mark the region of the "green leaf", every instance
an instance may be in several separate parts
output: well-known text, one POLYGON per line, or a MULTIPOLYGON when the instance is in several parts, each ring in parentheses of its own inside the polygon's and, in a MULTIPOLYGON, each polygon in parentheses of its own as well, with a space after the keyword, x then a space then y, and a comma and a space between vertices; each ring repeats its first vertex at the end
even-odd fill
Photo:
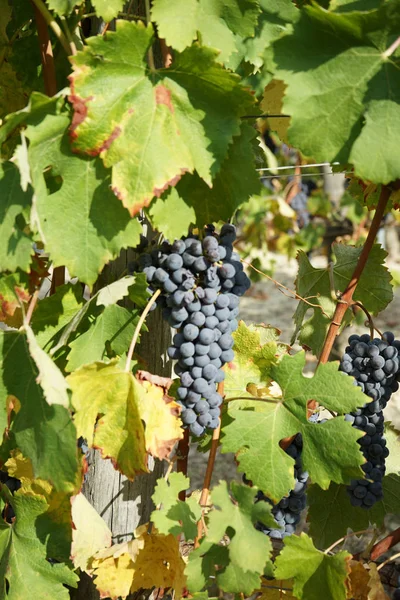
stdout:
POLYGON ((32 241, 29 236, 23 230, 25 224, 22 214, 31 204, 32 198, 32 193, 31 189, 24 192, 21 187, 20 180, 20 175, 17 167, 11 163, 0 164, 0 271, 14 271, 20 269, 28 272, 31 256, 33 254, 32 241))
POLYGON ((35 334, 37 341, 42 348, 49 350, 55 343, 66 326, 82 306, 82 285, 69 283, 62 286, 57 287, 54 294, 43 299, 38 302, 37 307, 33 314, 31 322, 31 327, 35 334))
POLYGON ((100 154, 106 166, 113 166, 112 177, 113 190, 133 215, 170 186, 175 185, 184 173, 196 171, 209 187, 212 183, 212 179, 219 170, 234 136, 240 133, 240 116, 253 107, 254 99, 239 83, 238 79, 215 62, 215 52, 205 47, 194 46, 175 56, 170 68, 148 73, 146 61, 147 51, 152 39, 152 27, 145 28, 141 23, 118 21, 116 32, 109 32, 103 37, 90 38, 85 49, 73 58, 72 93, 71 98, 76 114, 73 128, 74 146, 78 151, 92 154, 100 154), (102 92, 108 80, 107 95, 102 92))
POLYGON ((309 506, 308 519, 310 523, 310 534, 315 544, 320 548, 325 548, 342 536, 346 535, 349 527, 354 531, 360 531, 366 529, 372 524, 381 527, 384 523, 385 515, 400 514, 400 484, 399 469, 400 445, 397 432, 387 425, 384 432, 390 454, 386 461, 386 475, 383 479, 383 499, 367 510, 357 507, 353 507, 350 503, 349 496, 344 485, 331 484, 328 490, 322 490, 316 485, 312 485, 308 488, 307 497, 309 506))
POLYGON ((212 501, 214 506, 208 515, 207 532, 201 543, 200 547, 190 554, 188 566, 186 573, 188 577, 188 588, 190 592, 200 591, 207 583, 207 578, 215 572, 218 585, 224 591, 250 594, 261 585, 260 578, 269 560, 272 547, 269 538, 256 529, 254 525, 259 521, 271 526, 274 521, 270 513, 270 507, 265 503, 254 503, 257 489, 235 483, 231 483, 231 496, 226 482, 221 482, 212 491, 212 501), (229 538, 229 544, 224 548, 217 546, 227 534, 229 538), (215 566, 224 567, 216 570, 215 566))
POLYGON ((56 116, 48 115, 37 126, 27 126, 26 135, 30 141, 29 152, 33 185, 36 194, 37 226, 55 267, 65 264, 71 274, 92 287, 100 271, 107 262, 118 256, 122 248, 135 245, 139 242, 140 226, 137 220, 130 219, 128 211, 123 208, 110 189, 110 171, 104 168, 100 160, 80 157, 72 153, 66 131, 69 121, 69 117, 64 114, 56 116), (42 173, 46 168, 46 179, 42 173))
POLYGON ((103 18, 104 22, 109 22, 113 19, 117 17, 119 12, 123 9, 124 4, 124 0, 93 0, 92 3, 95 9, 98 16, 103 18))
MULTIPOLYGON (((317 305, 315 309, 304 302, 300 301, 294 315, 296 329, 293 335, 292 344, 297 337, 300 344, 306 344, 317 356, 322 349, 326 334, 335 310, 336 304, 331 295, 329 272, 328 268, 314 268, 304 252, 299 251, 298 255, 299 269, 296 281, 296 290, 299 295, 317 305), (306 320, 310 311, 312 316, 306 320), (323 315, 321 308, 325 311, 323 315)), ((387 254, 377 243, 371 250, 365 267, 356 288, 353 300, 361 302, 370 313, 375 315, 384 309, 392 301, 393 297, 390 273, 384 265, 387 254)), ((362 251, 362 247, 354 247, 341 244, 333 244, 333 250, 336 260, 333 267, 334 291, 344 292, 350 280, 356 264, 362 251)), ((352 319, 352 312, 347 310, 343 326, 352 319)))
POLYGON ((345 600, 347 596, 345 582, 350 571, 349 562, 351 555, 345 551, 341 551, 332 556, 323 553, 315 548, 310 538, 302 532, 300 536, 290 536, 285 538, 284 547, 276 560, 276 570, 274 574, 276 579, 294 579, 293 593, 297 598, 307 600, 319 600, 324 597, 334 600, 345 600))
POLYGON ((323 161, 353 162, 356 174, 364 174, 376 184, 400 177, 400 165, 394 164, 392 156, 388 167, 386 161, 394 140, 400 135, 400 120, 398 114, 398 105, 400 101, 400 88, 398 74, 398 58, 396 54, 386 58, 385 52, 398 35, 398 0, 390 0, 374 10, 354 11, 341 14, 327 11, 316 4, 302 8, 300 19, 295 23, 292 33, 274 42, 275 78, 284 80, 288 87, 285 94, 283 111, 292 116, 288 134, 289 142, 307 156, 323 161), (391 118, 389 140, 383 132, 387 131, 389 112, 391 118), (380 134, 378 140, 377 133, 378 126, 380 134))
POLYGON ((221 52, 219 59, 224 63, 236 49, 235 34, 246 37, 253 36, 259 12, 260 12, 258 0, 191 0, 185 4, 181 1, 172 3, 165 0, 154 0, 152 11, 152 19, 156 21, 160 36, 166 39, 167 43, 177 50, 182 51, 196 39, 198 33, 203 44, 217 49, 221 52))
POLYGON ((237 331, 233 334, 235 355, 234 360, 225 367, 226 378, 224 384, 224 390, 227 398, 241 396, 252 396, 257 395, 257 388, 265 389, 271 381, 270 372, 271 367, 276 363, 283 346, 278 347, 279 330, 265 325, 256 326, 252 325, 248 326, 241 320, 237 331))
POLYGON ((130 311, 113 303, 105 308, 103 312, 98 316, 90 326, 89 329, 80 335, 69 344, 71 350, 68 356, 68 362, 65 370, 70 372, 75 370, 85 364, 103 360, 114 353, 120 355, 127 351, 138 321, 139 316, 137 311, 130 311))
POLYGON ((356 175, 367 181, 379 182, 387 184, 400 178, 400 168, 398 162, 395 158, 397 145, 397 136, 400 129, 400 104, 390 100, 372 100, 369 105, 365 117, 365 123, 361 133, 353 145, 349 160, 356 166, 356 175), (385 143, 381 144, 384 138, 385 143))
POLYGON ((7 500, 11 503, 16 516, 15 520, 11 525, 1 520, 0 527, 0 572, 2 583, 0 597, 12 600, 21 600, 34 597, 46 600, 69 600, 69 591, 65 586, 77 587, 78 576, 63 563, 51 564, 47 561, 46 546, 46 540, 39 538, 37 534, 37 523, 47 510, 48 506, 43 496, 36 496, 19 491, 12 495, 7 492, 7 500))
POLYGON ((59 15, 69 15, 72 11, 76 5, 82 4, 83 0, 47 0, 47 3, 50 9, 57 13, 59 15))
POLYGON ((66 378, 72 390, 72 403, 76 412, 74 418, 78 434, 88 441, 89 446, 99 448, 104 458, 111 458, 115 467, 132 480, 138 473, 147 472, 144 430, 139 412, 138 405, 140 395, 145 393, 140 384, 133 378, 132 374, 122 371, 114 360, 107 364, 99 362, 84 366, 66 378))
POLYGON ((165 239, 172 240, 178 239, 188 232, 190 225, 196 224, 196 216, 195 209, 187 203, 179 194, 176 188, 171 188, 168 192, 157 198, 150 205, 148 213, 153 227, 164 234, 165 239), (168 218, 170 214, 174 218, 168 218))
POLYGON ((144 306, 147 302, 149 295, 147 291, 146 279, 144 274, 138 274, 134 276, 128 276, 114 282, 102 288, 87 301, 78 312, 75 313, 72 318, 63 330, 56 344, 51 350, 52 355, 63 346, 67 344, 72 333, 75 332, 90 309, 94 309, 97 306, 105 306, 106 308, 114 304, 129 294, 131 300, 135 302, 138 306, 144 306))
POLYGON ((308 471, 313 482, 326 489, 331 481, 349 483, 352 478, 362 477, 363 473, 359 466, 365 462, 357 444, 360 434, 341 415, 317 426, 307 420, 307 404, 312 398, 329 410, 344 414, 368 402, 368 398, 353 383, 353 379, 338 371, 338 362, 320 365, 313 378, 305 378, 302 373, 305 365, 305 353, 301 352, 293 356, 284 355, 280 362, 271 368, 271 376, 279 385, 282 391, 282 400, 274 402, 252 401, 231 401, 228 406, 228 415, 234 420, 223 427, 222 453, 232 452, 237 453, 238 468, 274 502, 280 501, 294 486, 293 466, 295 461, 278 445, 281 440, 301 432, 303 439, 302 459, 304 470, 308 471))
POLYGON ((51 481, 57 490, 68 491, 75 488, 78 469, 78 463, 76 441, 76 431, 68 411, 62 406, 56 404, 49 406, 45 400, 41 386, 37 383, 38 371, 30 356, 27 339, 22 332, 0 332, 0 362, 2 375, 0 382, 0 401, 4 412, 1 419, 2 430, 7 425, 6 410, 10 401, 14 404, 14 414, 11 425, 11 434, 16 445, 26 457, 31 459, 35 477, 51 481))
MULTIPOLYGON (((184 176, 177 186, 177 192, 185 204, 194 208, 196 215, 195 223, 200 226, 221 220, 225 221, 230 219, 238 207, 247 201, 252 194, 256 194, 260 189, 260 181, 255 169, 253 148, 251 143, 256 133, 252 128, 245 124, 242 127, 242 135, 234 138, 226 159, 223 163, 220 171, 215 178, 211 189, 203 182, 197 174, 184 176)), ((165 210, 172 215, 173 206, 169 206, 169 196, 165 202, 165 210)), ((186 223, 186 230, 190 223, 189 219, 186 223)))
POLYGON ((326 548, 336 540, 345 535, 350 527, 354 531, 361 531, 369 528, 370 524, 374 524, 378 527, 382 526, 386 515, 391 514, 399 514, 400 506, 399 498, 400 492, 400 477, 396 474, 390 473, 384 477, 382 481, 384 498, 368 510, 358 507, 353 507, 350 503, 350 499, 345 486, 332 483, 328 490, 322 490, 318 485, 312 485, 308 488, 307 497, 309 507, 308 518, 310 522, 310 535, 318 548, 326 548))
POLYGON ((45 399, 49 405, 61 405, 68 409, 70 404, 68 394, 69 387, 63 375, 58 367, 40 346, 37 341, 33 332, 29 325, 25 324, 24 329, 26 333, 30 355, 35 363, 38 370, 38 375, 36 380, 40 385, 43 391, 45 399))
POLYGON ((190 497, 183 501, 177 499, 179 492, 190 488, 190 480, 181 473, 171 473, 167 482, 164 478, 158 480, 155 489, 152 499, 156 506, 161 505, 157 510, 152 512, 151 519, 159 532, 165 535, 171 534, 177 536, 183 532, 186 540, 194 540, 197 536, 197 523, 201 517, 202 510, 195 497, 190 497))

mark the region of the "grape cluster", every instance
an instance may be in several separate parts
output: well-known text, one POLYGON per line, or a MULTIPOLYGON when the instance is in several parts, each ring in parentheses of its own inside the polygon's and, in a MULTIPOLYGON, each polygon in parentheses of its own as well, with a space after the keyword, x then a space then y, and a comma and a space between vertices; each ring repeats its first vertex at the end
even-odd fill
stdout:
POLYGON ((311 219, 310 214, 307 207, 308 199, 312 192, 316 188, 316 184, 311 180, 301 183, 301 188, 299 192, 294 196, 290 203, 290 205, 297 215, 297 223, 299 228, 303 228, 309 224, 311 219))
POLYGON ((218 237, 213 226, 207 226, 203 240, 193 235, 175 241, 171 244, 166 241, 161 246, 141 255, 138 260, 140 270, 145 273, 151 292, 159 288, 162 292, 158 304, 163 307, 163 315, 170 325, 178 330, 168 351, 169 357, 177 362, 174 368, 180 379, 177 395, 183 408, 181 416, 183 423, 195 436, 201 436, 206 428, 215 429, 218 425, 222 398, 215 386, 225 378, 222 367, 234 358, 232 332, 238 328, 239 296, 243 295, 250 286, 250 282, 244 271, 238 254, 233 251, 232 245, 236 238, 235 226, 224 224, 218 237))
POLYGON ((348 345, 340 364, 340 370, 354 377, 356 385, 373 400, 344 418, 365 434, 358 442, 367 461, 362 467, 365 473, 365 479, 353 480, 347 488, 352 505, 368 509, 383 497, 382 484, 382 479, 385 474, 385 460, 389 454, 384 436, 384 421, 383 410, 391 396, 398 389, 400 341, 396 340, 391 332, 384 332, 382 339, 376 338, 371 340, 367 334, 361 336, 355 335, 349 336, 348 345))
MULTIPOLYGON (((308 472, 303 471, 301 457, 303 441, 300 433, 295 436, 293 440, 285 452, 295 460, 294 470, 294 474, 296 482, 293 490, 291 490, 287 496, 281 499, 279 503, 273 505, 272 512, 277 525, 277 529, 270 529, 260 522, 257 526, 258 529, 273 539, 281 539, 295 533, 295 529, 301 518, 301 512, 306 508, 306 490, 308 478, 308 472)), ((266 501, 272 504, 268 498, 261 492, 257 492, 257 501, 266 501)))

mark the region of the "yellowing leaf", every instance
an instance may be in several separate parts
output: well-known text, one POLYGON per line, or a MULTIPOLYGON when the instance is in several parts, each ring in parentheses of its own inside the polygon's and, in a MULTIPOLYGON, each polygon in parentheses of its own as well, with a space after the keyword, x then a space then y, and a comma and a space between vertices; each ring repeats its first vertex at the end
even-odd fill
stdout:
POLYGON ((370 571, 369 572, 370 577, 369 580, 369 584, 370 590, 368 596, 368 600, 389 600, 389 598, 385 592, 375 563, 370 563, 369 566, 370 571))
POLYGON ((351 560, 349 563, 350 569, 351 569, 346 583, 348 598, 355 600, 364 600, 368 597, 369 589, 370 591, 369 582, 370 576, 368 571, 360 561, 351 560))
POLYGON ((179 600, 186 582, 184 571, 185 564, 179 552, 179 543, 174 536, 158 534, 154 527, 151 534, 147 534, 148 524, 137 529, 135 533, 136 539, 116 545, 97 553, 90 565, 93 569, 94 581, 99 592, 101 598, 125 598, 128 594, 143 588, 160 587, 164 588, 169 587, 175 590, 175 597, 179 600))
POLYGON ((186 580, 184 573, 185 564, 179 552, 179 542, 174 536, 170 535, 167 536, 155 534, 149 535, 146 533, 144 537, 144 548, 139 551, 135 565, 135 572, 131 588, 131 592, 137 591, 141 588, 162 587, 172 587, 175 591, 175 598, 178 600, 182 597, 182 593, 186 580))
MULTIPOLYGON (((275 115, 282 113, 283 99, 287 85, 283 81, 273 79, 265 88, 263 98, 261 102, 261 110, 267 114, 275 115)), ((270 129, 277 132, 278 135, 282 141, 286 141, 287 132, 290 122, 290 118, 283 117, 281 118, 274 118, 269 121, 268 122, 270 129)))
POLYGON ((84 366, 70 375, 67 380, 72 390, 72 404, 76 412, 74 418, 78 434, 87 439, 90 446, 94 446, 100 449, 104 458, 111 458, 115 467, 126 475, 129 479, 133 479, 137 473, 147 472, 144 430, 139 412, 139 404, 141 396, 145 394, 144 388, 133 378, 132 374, 122 371, 118 366, 117 358, 109 363, 97 362, 84 366))
POLYGON ((172 450, 176 442, 183 438, 183 431, 181 427, 181 422, 179 418, 180 412, 180 407, 171 397, 167 395, 167 390, 161 386, 153 384, 148 381, 142 381, 141 384, 145 392, 137 394, 140 417, 146 423, 145 431, 146 449, 151 455, 160 459, 164 459, 168 457, 172 450))
POLYGON ((75 567, 84 570, 89 568, 89 559, 100 550, 111 546, 112 540, 112 534, 105 522, 88 501, 82 493, 80 493, 72 499, 72 519, 74 527, 72 534, 72 538, 71 557, 75 567))

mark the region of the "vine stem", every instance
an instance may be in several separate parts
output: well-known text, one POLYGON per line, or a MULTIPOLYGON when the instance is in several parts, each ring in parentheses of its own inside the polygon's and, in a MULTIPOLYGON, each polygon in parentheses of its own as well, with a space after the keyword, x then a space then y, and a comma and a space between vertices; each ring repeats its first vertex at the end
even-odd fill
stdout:
POLYGON ((321 354, 318 361, 318 365, 326 363, 328 361, 335 339, 339 332, 340 326, 347 310, 351 306, 353 295, 364 269, 374 242, 390 196, 391 191, 388 186, 382 186, 379 202, 369 230, 368 235, 350 281, 348 285, 336 307, 335 312, 328 331, 321 354))
POLYGON ((399 552, 397 553, 396 553, 390 557, 385 561, 382 563, 377 567, 377 571, 381 570, 381 569, 389 563, 396 559, 400 557, 400 552, 399 552))
MULTIPOLYGON (((195 547, 199 547, 199 540, 202 536, 205 528, 204 517, 204 509, 208 504, 211 482, 219 441, 221 429, 221 418, 219 418, 219 425, 213 432, 211 446, 201 494, 199 503, 202 508, 202 516, 197 525, 198 533, 195 542, 195 547)), ((217 389, 218 393, 224 398, 224 382, 220 382, 217 389)))
POLYGON ((379 557, 387 552, 387 551, 400 542, 400 527, 399 527, 384 538, 375 544, 372 549, 370 556, 371 560, 376 561, 379 557))
POLYGON ((138 322, 134 332, 128 352, 126 362, 125 368, 125 372, 130 372, 130 362, 131 362, 135 346, 139 337, 140 331, 147 316, 151 308, 161 293, 159 288, 152 296, 146 306, 138 322))
POLYGON ((71 49, 67 39, 62 30, 51 14, 42 0, 32 0, 33 3, 38 12, 40 13, 44 20, 47 25, 50 26, 66 52, 69 56, 71 53, 71 49))
MULTIPOLYGON (((38 8, 37 3, 32 0, 34 4, 34 9, 38 35, 43 73, 44 83, 46 94, 51 97, 55 95, 57 91, 56 77, 54 61, 52 48, 47 27, 46 19, 44 17, 42 13, 38 8)), ((45 10, 48 12, 46 7, 44 6, 45 10)))
POLYGON ((37 288, 34 293, 29 304, 25 319, 25 321, 24 319, 26 325, 29 325, 30 322, 36 305, 38 300, 39 295, 39 291, 37 288))
POLYGON ((389 58, 396 50, 400 45, 400 35, 387 49, 383 54, 382 56, 385 58, 389 58))
POLYGON ((355 531, 357 532, 352 532, 344 536, 335 542, 324 551, 324 554, 328 554, 337 546, 343 542, 350 537, 357 535, 361 535, 367 533, 369 533, 373 531, 372 529, 363 529, 365 530, 355 531))
MULTIPOLYGON (((280 290, 285 296, 290 297, 281 290, 285 290, 295 297, 291 299, 297 299, 302 301, 312 307, 320 309, 323 315, 329 318, 329 316, 323 309, 321 305, 312 303, 307 299, 299 295, 296 291, 292 290, 281 283, 277 281, 267 274, 257 268, 251 263, 242 259, 241 260, 242 263, 247 265, 255 271, 268 279, 277 287, 282 289, 280 290)), ((312 296, 309 298, 313 298, 317 296, 312 296)))
MULTIPOLYGON (((177 472, 180 472, 187 476, 188 466, 189 442, 189 430, 185 428, 183 438, 179 441, 178 445, 177 454, 177 472)), ((181 501, 186 501, 186 490, 181 490, 178 496, 181 501)))
MULTIPOLYGON (((156 69, 155 70, 155 65, 153 49, 151 46, 148 51, 148 59, 150 70, 154 72, 156 69)), ((147 26, 151 23, 150 6, 150 0, 145 0, 145 10, 147 26)))
POLYGON ((361 302, 353 302, 353 306, 358 306, 365 314, 367 318, 370 331, 370 335, 371 341, 374 337, 374 331, 376 331, 382 338, 382 332, 378 329, 377 329, 375 325, 372 317, 368 310, 365 308, 361 302))

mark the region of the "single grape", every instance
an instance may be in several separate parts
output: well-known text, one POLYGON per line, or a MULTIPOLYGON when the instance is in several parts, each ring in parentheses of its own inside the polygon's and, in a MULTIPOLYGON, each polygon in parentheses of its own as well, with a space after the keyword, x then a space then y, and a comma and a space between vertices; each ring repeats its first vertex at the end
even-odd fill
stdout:
POLYGON ((208 354, 203 354, 205 355, 199 355, 195 356, 194 361, 194 363, 195 365, 203 368, 204 367, 208 364, 210 363, 210 358, 208 354))
POLYGON ((189 357, 194 355, 195 353, 195 347, 193 343, 191 342, 186 342, 181 345, 180 350, 182 357, 189 357))
POLYGON ((190 425, 190 432, 194 435, 198 437, 200 437, 204 432, 205 428, 202 426, 196 421, 190 425))
POLYGON ((203 368, 203 372, 202 374, 204 378, 208 381, 209 381, 213 380, 216 376, 218 372, 218 369, 214 366, 211 364, 209 364, 203 368))
POLYGON ((196 312, 192 312, 190 316, 190 323, 198 327, 202 327, 205 323, 206 321, 206 317, 203 312, 198 311, 196 312))
MULTIPOLYGON (((195 392, 202 394, 208 388, 208 384, 206 380, 203 378, 199 378, 193 381, 192 382, 192 387, 195 392)), ((182 377, 181 380, 182 382, 182 377)))
POLYGON ((184 338, 188 341, 192 341, 196 339, 199 335, 199 328, 193 324, 189 323, 189 324, 185 325, 183 329, 183 334, 184 338))
POLYGON ((186 425, 190 425, 190 424, 195 422, 197 418, 197 414, 191 409, 184 409, 182 412, 181 416, 182 422, 186 425))
POLYGON ((232 347, 234 342, 232 336, 228 333, 224 334, 223 334, 218 342, 218 344, 221 348, 223 351, 228 350, 232 347))
POLYGON ((195 408, 195 412, 200 415, 200 414, 204 414, 208 412, 209 410, 209 405, 207 401, 205 400, 200 400, 196 403, 195 408))
POLYGON ((207 345, 209 346, 215 339, 214 331, 210 329, 206 328, 205 328, 201 330, 199 334, 198 339, 201 344, 207 345))
POLYGON ((233 361, 234 357, 234 353, 232 349, 228 349, 230 350, 223 351, 221 354, 221 361, 224 363, 228 363, 233 361))

